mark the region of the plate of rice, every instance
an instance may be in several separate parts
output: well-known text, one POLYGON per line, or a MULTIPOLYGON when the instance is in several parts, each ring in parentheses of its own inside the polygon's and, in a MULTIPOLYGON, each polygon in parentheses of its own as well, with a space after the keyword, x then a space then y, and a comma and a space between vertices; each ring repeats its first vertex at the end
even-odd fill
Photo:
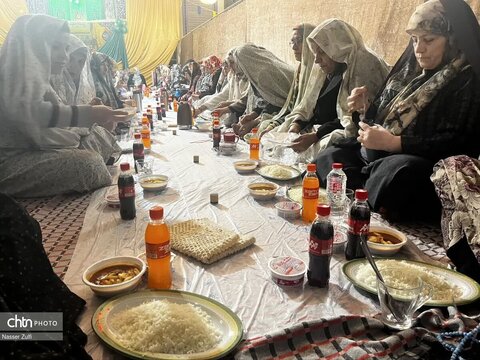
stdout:
MULTIPOLYGON (((395 286, 412 283, 415 277, 420 277, 423 282, 432 286, 432 298, 424 305, 429 306, 449 306, 454 304, 459 305, 463 305, 476 301, 480 296, 480 285, 475 281, 467 276, 453 270, 421 262, 409 260, 385 259, 377 259, 376 263, 385 281, 395 286)), ((342 271, 349 281, 359 288, 376 295, 377 291, 376 277, 367 259, 356 259, 343 264, 342 271)))
POLYGON ((263 166, 257 170, 257 173, 263 177, 272 180, 279 180, 283 181, 295 179, 301 175, 301 172, 297 169, 293 167, 285 165, 276 164, 267 165, 263 166))
POLYGON ((142 359, 216 359, 226 355, 236 347, 243 337, 243 326, 238 316, 225 306, 214 300, 204 296, 183 291, 169 290, 146 290, 116 297, 105 302, 97 309, 92 318, 92 325, 95 332, 107 345, 128 357, 142 359))

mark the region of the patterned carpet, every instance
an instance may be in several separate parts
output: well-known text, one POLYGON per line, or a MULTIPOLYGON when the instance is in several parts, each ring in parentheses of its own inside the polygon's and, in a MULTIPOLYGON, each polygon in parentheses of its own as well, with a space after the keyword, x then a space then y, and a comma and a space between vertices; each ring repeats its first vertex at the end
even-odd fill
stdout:
POLYGON ((46 198, 24 199, 18 200, 27 210, 40 224, 42 231, 44 248, 49 258, 55 272, 61 279, 65 275, 75 248, 80 232, 82 228, 86 210, 90 202, 91 194, 74 194, 72 195, 60 195, 46 198))
POLYGON ((411 241, 425 254, 435 260, 447 263, 450 262, 446 254, 445 248, 443 246, 443 239, 440 224, 416 223, 413 222, 404 224, 394 223, 390 223, 382 218, 379 214, 373 213, 372 217, 382 223, 393 227, 405 233, 410 241, 411 241))

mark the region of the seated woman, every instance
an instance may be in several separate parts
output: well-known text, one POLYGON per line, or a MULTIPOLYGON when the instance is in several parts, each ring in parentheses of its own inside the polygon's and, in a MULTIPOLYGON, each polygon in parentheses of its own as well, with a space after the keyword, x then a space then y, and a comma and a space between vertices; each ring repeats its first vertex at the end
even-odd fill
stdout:
POLYGON ((90 67, 90 53, 88 47, 79 39, 74 35, 70 34, 69 48, 68 49, 69 60, 66 67, 60 75, 52 75, 51 82, 53 88, 64 104, 69 105, 74 105, 91 104, 97 103, 95 87, 90 67))
POLYGON ((98 52, 92 53, 91 66, 96 92, 96 97, 100 99, 103 104, 112 108, 113 109, 123 108, 124 104, 119 98, 115 89, 113 77, 114 71, 114 61, 109 56, 98 52))
POLYGON ((185 66, 184 65, 184 70, 188 70, 189 80, 189 88, 187 92, 179 99, 184 101, 188 101, 194 92, 197 85, 197 83, 202 74, 202 72, 200 64, 193 60, 189 60, 185 66))
POLYGON ((234 124, 233 128, 238 134, 240 127, 256 119, 264 114, 273 114, 278 112, 286 101, 293 78, 294 72, 291 66, 277 58, 274 54, 262 47, 257 46, 253 44, 245 44, 235 49, 232 54, 233 60, 232 68, 236 74, 245 76, 248 80, 250 85, 247 95, 227 107, 216 109, 220 116, 226 113, 235 113, 237 117, 240 117, 239 124, 234 124))
POLYGON ((120 111, 114 111, 107 107, 86 105, 68 106, 62 104, 49 82, 51 74, 60 74, 68 60, 67 51, 69 39, 68 22, 44 15, 27 15, 18 18, 13 25, 0 51, 0 84, 1 88, 0 107, 0 187, 4 193, 20 197, 46 196, 75 191, 84 192, 111 184, 112 179, 105 163, 120 151, 113 136, 103 127, 112 128, 119 121, 124 121, 127 114, 120 111), (24 69, 31 69, 27 77, 24 69))
POLYGON ((368 84, 372 96, 379 90, 388 73, 388 68, 384 61, 366 47, 360 34, 355 28, 341 20, 335 19, 328 19, 321 24, 308 36, 307 42, 317 64, 312 71, 304 97, 291 113, 287 122, 280 127, 278 131, 287 131, 295 133, 306 132, 295 140, 291 148, 298 153, 309 151, 302 154, 303 161, 312 161, 319 152, 339 139, 353 136, 357 132, 347 108, 347 96, 352 89, 363 84, 368 84), (312 131, 313 125, 320 125, 316 131, 312 131))
POLYGON ((447 250, 447 254, 459 271, 480 282, 480 165, 480 161, 464 155, 460 155, 441 160, 434 167, 431 179, 442 205, 442 212, 441 225, 444 242, 444 246, 447 250))
MULTIPOLYGON (((406 50, 394 67, 384 86, 368 109, 365 119, 374 119, 375 125, 366 120, 359 123, 358 147, 345 148, 332 147, 322 152, 316 161, 318 175, 324 184, 333 162, 342 162, 347 176, 347 186, 353 189, 365 187, 369 193, 369 202, 374 210, 393 220, 438 218, 440 214, 440 203, 429 179, 434 165, 439 160, 455 154, 464 154, 477 158, 480 151, 480 124, 478 120, 480 113, 480 50, 477 42, 470 39, 480 39, 479 27, 471 8, 462 0, 431 0, 417 7, 406 28, 412 39, 406 50)), ((362 87, 353 90, 348 100, 351 111, 362 111, 368 104, 364 101, 366 88, 362 87)), ((353 115, 358 119, 358 113, 353 115)))
MULTIPOLYGON (((236 74, 233 68, 234 61, 233 56, 233 52, 235 48, 228 51, 228 53, 225 61, 227 61, 229 69, 227 76, 227 85, 219 92, 213 95, 204 97, 204 98, 194 103, 194 118, 207 110, 212 110, 216 108, 222 108, 227 107, 246 95, 249 87, 249 80, 242 74, 236 74)), ((227 126, 232 123, 230 121, 226 120, 227 126)))
POLYGON ((198 81, 194 92, 192 95, 192 100, 201 99, 208 95, 214 94, 216 90, 216 86, 222 70, 221 67, 221 62, 219 58, 212 54, 208 59, 205 60, 202 72, 202 77, 198 81))
POLYGON ((305 23, 298 25, 293 28, 292 36, 290 42, 295 58, 299 63, 295 73, 293 82, 292 82, 288 96, 281 110, 271 119, 266 119, 260 123, 260 119, 250 124, 252 126, 244 127, 243 131, 249 130, 255 126, 259 127, 260 137, 283 123, 288 118, 290 113, 300 102, 303 98, 314 63, 314 55, 309 51, 306 39, 314 29, 313 25, 305 23))

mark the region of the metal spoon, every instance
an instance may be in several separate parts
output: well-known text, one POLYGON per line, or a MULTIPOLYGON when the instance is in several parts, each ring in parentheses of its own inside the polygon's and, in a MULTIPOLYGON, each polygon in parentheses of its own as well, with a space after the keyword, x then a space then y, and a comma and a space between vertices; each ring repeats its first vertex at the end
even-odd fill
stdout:
MULTIPOLYGON (((366 236, 369 235, 361 234, 360 237, 360 243, 363 250, 365 254, 367 259, 372 267, 377 277, 381 282, 385 284, 385 282, 376 264, 368 246, 366 242, 366 236)), ((394 307, 392 303, 392 297, 389 293, 387 287, 385 287, 385 304, 397 321, 401 322, 403 320, 399 318, 394 310, 394 307)))

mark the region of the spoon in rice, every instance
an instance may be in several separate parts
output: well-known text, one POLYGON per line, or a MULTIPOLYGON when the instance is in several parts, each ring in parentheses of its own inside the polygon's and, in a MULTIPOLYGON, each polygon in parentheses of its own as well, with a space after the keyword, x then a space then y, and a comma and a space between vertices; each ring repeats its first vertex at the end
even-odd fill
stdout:
MULTIPOLYGON (((376 264, 368 246, 366 242, 366 237, 369 235, 361 234, 360 237, 360 243, 364 253, 365 253, 366 257, 374 271, 377 277, 381 282, 385 284, 385 282, 376 264)), ((385 304, 397 321, 401 322, 402 320, 398 316, 394 310, 394 305, 392 302, 392 297, 389 293, 387 287, 385 287, 385 304)))

